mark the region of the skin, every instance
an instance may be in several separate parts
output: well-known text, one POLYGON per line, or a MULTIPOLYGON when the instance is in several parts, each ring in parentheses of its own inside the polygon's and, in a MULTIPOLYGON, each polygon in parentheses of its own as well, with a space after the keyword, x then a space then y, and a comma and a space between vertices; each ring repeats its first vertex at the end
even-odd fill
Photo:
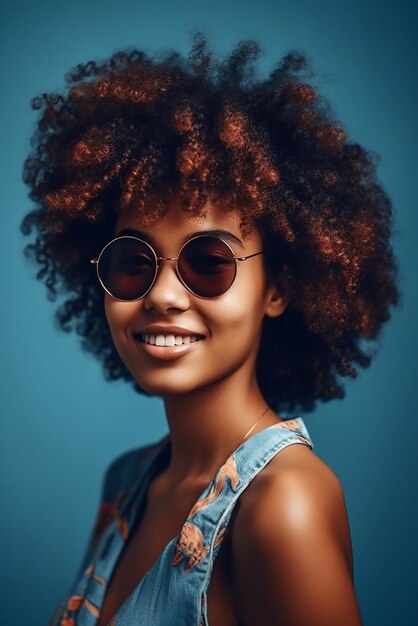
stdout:
MULTIPOLYGON (((180 531, 190 509, 217 470, 240 443, 267 406, 256 381, 255 368, 263 318, 281 316, 288 303, 285 286, 279 276, 275 286, 267 284, 261 255, 238 264, 237 275, 231 289, 217 298, 203 299, 191 294, 178 279, 173 261, 163 261, 155 283, 145 298, 132 302, 120 302, 105 292, 104 306, 112 338, 123 361, 142 388, 163 398, 170 431, 172 450, 169 465, 151 482, 144 514, 128 543, 109 584, 98 625, 104 626, 158 557, 165 545, 180 531), (166 361, 150 356, 132 335, 155 323, 163 325, 173 324, 205 337, 194 349, 174 360, 166 361)), ((262 624, 292 626, 361 625, 353 587, 350 533, 342 489, 333 472, 306 446, 292 445, 281 452, 256 477, 241 497, 214 567, 208 592, 208 613, 211 626, 258 626, 262 624)), ((115 236, 128 227, 148 235, 158 256, 176 257, 186 238, 203 230, 222 229, 234 234, 243 244, 230 243, 236 255, 243 257, 263 249, 261 237, 255 227, 244 241, 240 233, 238 215, 210 204, 204 217, 188 219, 177 202, 173 201, 165 217, 158 224, 145 226, 133 215, 122 215, 116 225, 115 236)), ((268 410, 251 434, 278 422, 282 418, 268 410)))

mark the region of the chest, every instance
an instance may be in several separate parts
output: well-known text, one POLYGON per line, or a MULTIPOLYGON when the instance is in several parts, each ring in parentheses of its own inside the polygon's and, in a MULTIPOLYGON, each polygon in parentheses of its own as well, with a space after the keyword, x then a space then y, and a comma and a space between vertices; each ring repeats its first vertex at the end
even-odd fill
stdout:
MULTIPOLYGON (((113 616, 152 567, 168 543, 179 534, 190 510, 201 490, 199 486, 179 499, 164 499, 150 495, 139 523, 133 528, 116 565, 106 591, 97 626, 107 626, 113 616)), ((207 595, 207 607, 210 626, 238 626, 234 615, 233 599, 231 593, 231 564, 230 543, 227 536, 214 563, 207 595)))

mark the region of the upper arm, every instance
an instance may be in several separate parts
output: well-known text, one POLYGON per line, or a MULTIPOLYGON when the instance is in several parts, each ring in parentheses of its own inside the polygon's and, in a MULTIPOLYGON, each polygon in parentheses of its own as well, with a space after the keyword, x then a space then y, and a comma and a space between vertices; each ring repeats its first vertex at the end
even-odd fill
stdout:
POLYGON ((258 626, 265 624, 278 626, 360 626, 361 620, 353 586, 350 536, 343 491, 338 480, 329 468, 316 471, 314 461, 312 473, 289 465, 264 482, 254 498, 244 501, 236 517, 232 539, 235 603, 243 626, 258 626))

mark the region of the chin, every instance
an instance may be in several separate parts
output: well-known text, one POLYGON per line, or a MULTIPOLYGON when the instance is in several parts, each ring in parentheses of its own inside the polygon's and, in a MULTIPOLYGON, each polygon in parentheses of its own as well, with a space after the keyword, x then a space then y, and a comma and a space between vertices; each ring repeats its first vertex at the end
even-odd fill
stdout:
POLYGON ((146 378, 142 377, 136 377, 135 379, 138 385, 147 393, 156 396, 162 396, 160 397, 170 396, 183 395, 194 391, 200 387, 198 383, 194 385, 190 380, 176 380, 176 377, 172 378, 168 376, 167 375, 146 378))
POLYGON ((215 376, 212 378, 207 377, 207 371, 205 377, 196 377, 196 370, 192 373, 170 371, 166 370, 147 376, 142 375, 134 377, 139 386, 146 392, 152 395, 163 397, 174 396, 180 396, 203 390, 223 379, 224 375, 215 376))

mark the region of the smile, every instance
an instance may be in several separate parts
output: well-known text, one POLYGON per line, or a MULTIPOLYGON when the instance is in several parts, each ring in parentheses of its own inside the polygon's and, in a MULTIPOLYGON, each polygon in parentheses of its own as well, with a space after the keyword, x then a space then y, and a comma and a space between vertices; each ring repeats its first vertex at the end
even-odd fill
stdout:
POLYGON ((134 337, 140 350, 144 352, 155 361, 166 362, 174 361, 190 353, 199 348, 205 337, 196 335, 185 335, 183 336, 170 334, 164 335, 155 335, 135 333, 134 337))
POLYGON ((170 347, 190 344, 203 339, 203 337, 194 335, 186 336, 176 336, 172 334, 163 335, 161 334, 157 335, 145 334, 146 335, 141 335, 141 339, 144 343, 161 347, 170 347))

